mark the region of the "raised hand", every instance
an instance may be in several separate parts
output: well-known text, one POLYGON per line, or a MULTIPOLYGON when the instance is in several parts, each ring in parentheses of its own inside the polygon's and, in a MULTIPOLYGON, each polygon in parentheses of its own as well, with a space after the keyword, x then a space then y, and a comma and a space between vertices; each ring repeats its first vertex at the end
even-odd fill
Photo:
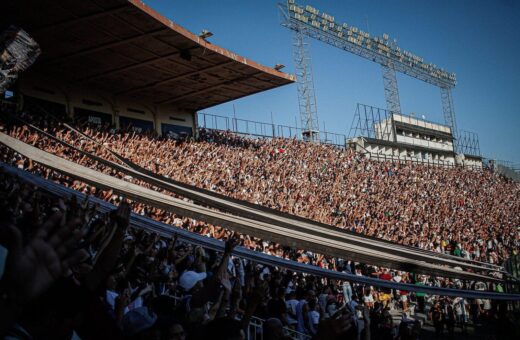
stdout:
POLYGON ((116 211, 115 211, 113 216, 115 221, 116 222, 118 227, 123 229, 124 230, 129 226, 131 209, 130 205, 125 201, 121 202, 116 211))
POLYGON ((238 245, 238 239, 233 236, 235 235, 231 235, 231 237, 227 240, 225 244, 225 248, 224 255, 228 255, 232 253, 233 249, 238 245))
POLYGON ((27 246, 22 247, 22 235, 16 227, 8 224, 7 228, 11 239, 5 279, 5 291, 11 299, 15 299, 18 303, 22 304, 41 295, 46 290, 73 265, 78 263, 88 255, 85 250, 76 250, 77 244, 82 237, 82 233, 76 228, 80 220, 74 220, 66 224, 61 224, 63 213, 57 213, 52 216, 41 226, 27 246))

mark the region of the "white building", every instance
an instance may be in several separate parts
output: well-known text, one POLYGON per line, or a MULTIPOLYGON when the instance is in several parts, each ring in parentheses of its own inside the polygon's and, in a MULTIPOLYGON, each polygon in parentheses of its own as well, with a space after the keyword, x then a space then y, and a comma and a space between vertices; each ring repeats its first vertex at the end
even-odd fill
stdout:
POLYGON ((455 148, 455 139, 450 127, 445 125, 431 122, 415 117, 398 114, 389 114, 389 117, 379 121, 367 122, 366 125, 372 124, 374 129, 365 135, 350 139, 350 146, 361 152, 364 152, 372 158, 383 160, 408 160, 422 163, 447 166, 460 165, 471 167, 482 167, 481 157, 461 154, 457 154, 455 148))

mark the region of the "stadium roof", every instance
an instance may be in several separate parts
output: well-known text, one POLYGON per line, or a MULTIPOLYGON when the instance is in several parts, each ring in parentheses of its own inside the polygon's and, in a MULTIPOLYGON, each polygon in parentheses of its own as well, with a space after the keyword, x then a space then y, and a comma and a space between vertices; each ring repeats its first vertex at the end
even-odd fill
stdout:
POLYGON ((118 96, 137 96, 151 99, 157 104, 174 104, 181 109, 198 110, 294 82, 294 76, 261 65, 213 44, 179 26, 137 0, 9 0, 4 6, 3 14, 0 19, 0 30, 11 24, 18 25, 30 33, 41 46, 42 55, 30 71, 62 79, 73 84, 81 84, 118 96))

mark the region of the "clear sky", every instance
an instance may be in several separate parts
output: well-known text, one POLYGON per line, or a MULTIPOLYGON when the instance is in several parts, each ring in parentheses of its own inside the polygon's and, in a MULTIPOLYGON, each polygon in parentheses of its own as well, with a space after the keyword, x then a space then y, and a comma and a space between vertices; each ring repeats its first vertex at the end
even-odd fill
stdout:
MULTIPOLYGON (((520 162, 520 1, 514 0, 378 0, 331 0, 327 1, 299 0, 299 4, 310 5, 335 17, 337 22, 346 22, 374 35, 388 34, 392 38, 397 38, 399 46, 457 75, 458 83, 453 93, 458 128, 478 133, 483 156, 520 162)), ((280 25, 280 14, 275 0, 183 0, 144 0, 148 5, 195 34, 206 28, 215 34, 208 41, 265 65, 272 66, 278 63, 286 65, 285 71, 293 74, 295 69, 292 54, 292 32, 280 25)), ((361 58, 315 40, 309 40, 320 128, 325 124, 327 131, 348 134, 357 102, 382 108, 386 107, 380 65, 361 58)), ((295 117, 299 115, 296 83, 204 110, 209 113, 232 116, 234 104, 238 118, 270 122, 272 113, 276 124, 294 125, 295 117)), ((438 88, 405 75, 397 74, 401 104, 403 113, 414 112, 436 122, 443 122, 440 92, 438 88)))

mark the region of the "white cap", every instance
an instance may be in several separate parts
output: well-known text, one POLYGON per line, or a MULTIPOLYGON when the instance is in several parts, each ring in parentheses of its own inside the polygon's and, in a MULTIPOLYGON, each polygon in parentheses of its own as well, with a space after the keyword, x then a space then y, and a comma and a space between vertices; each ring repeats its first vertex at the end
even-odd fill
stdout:
POLYGON ((186 271, 181 274, 179 281, 179 285, 184 289, 187 291, 191 290, 196 284, 198 282, 205 279, 208 275, 204 272, 199 273, 194 271, 186 271))

